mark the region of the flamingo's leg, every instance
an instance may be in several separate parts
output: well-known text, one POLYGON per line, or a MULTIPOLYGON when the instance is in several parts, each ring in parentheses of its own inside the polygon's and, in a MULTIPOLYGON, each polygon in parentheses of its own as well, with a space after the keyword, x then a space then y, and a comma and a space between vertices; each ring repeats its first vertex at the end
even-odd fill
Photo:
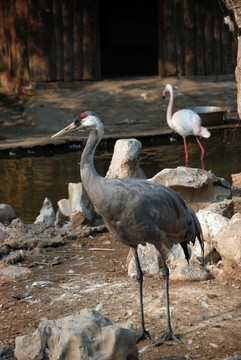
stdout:
POLYGON ((200 146, 201 150, 201 160, 203 160, 204 155, 205 151, 202 145, 201 144, 201 143, 197 136, 195 136, 199 146, 200 146))
POLYGON ((188 164, 188 154, 186 142, 186 138, 183 138, 184 144, 185 153, 186 167, 188 164))

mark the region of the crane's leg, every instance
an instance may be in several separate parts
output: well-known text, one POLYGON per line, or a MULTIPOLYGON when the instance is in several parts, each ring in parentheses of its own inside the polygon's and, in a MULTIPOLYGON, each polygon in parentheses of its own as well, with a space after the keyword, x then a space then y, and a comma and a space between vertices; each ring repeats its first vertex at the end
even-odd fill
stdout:
POLYGON ((197 136, 195 136, 198 144, 200 146, 201 152, 201 159, 202 161, 204 156, 205 150, 201 144, 201 143, 197 136))
POLYGON ((145 339, 151 342, 154 342, 151 338, 148 332, 145 328, 144 321, 143 301, 143 291, 142 287, 143 283, 143 272, 142 272, 138 256, 137 250, 138 249, 133 247, 131 248, 134 255, 136 267, 137 275, 137 280, 139 284, 139 295, 140 307, 141 327, 141 333, 138 337, 136 341, 136 343, 138 343, 142 340, 145 339))
POLYGON ((186 138, 183 138, 184 145, 185 155, 185 165, 187 168, 188 164, 188 153, 187 149, 186 138))
POLYGON ((163 270, 162 275, 165 280, 166 303, 167 323, 167 327, 162 339, 162 341, 156 344, 158 346, 165 342, 169 341, 170 340, 174 340, 178 342, 181 342, 174 334, 171 327, 170 314, 169 294, 169 270, 166 264, 164 256, 162 252, 162 251, 158 245, 155 245, 161 256, 162 263, 163 267, 163 270))

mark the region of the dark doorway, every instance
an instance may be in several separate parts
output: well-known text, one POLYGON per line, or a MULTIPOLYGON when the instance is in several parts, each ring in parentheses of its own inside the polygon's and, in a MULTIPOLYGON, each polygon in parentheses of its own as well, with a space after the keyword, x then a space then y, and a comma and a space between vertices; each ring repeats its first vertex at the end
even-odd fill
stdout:
POLYGON ((102 78, 133 76, 149 76, 158 74, 158 1, 154 0, 142 2, 135 0, 125 0, 117 1, 99 0, 100 8, 100 30, 101 52, 101 68, 102 78))

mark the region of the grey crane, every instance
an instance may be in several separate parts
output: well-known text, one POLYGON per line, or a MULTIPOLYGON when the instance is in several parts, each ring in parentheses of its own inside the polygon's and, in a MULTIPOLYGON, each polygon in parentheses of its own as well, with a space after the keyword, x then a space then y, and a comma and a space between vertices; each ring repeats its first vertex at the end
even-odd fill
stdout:
POLYGON ((85 111, 76 117, 71 124, 52 136, 52 138, 73 131, 88 131, 89 134, 87 142, 81 157, 80 168, 81 179, 86 190, 92 202, 103 219, 111 235, 118 241, 129 246, 132 250, 134 255, 137 271, 137 280, 139 284, 140 317, 141 323, 141 333, 137 339, 137 343, 143 339, 153 341, 145 327, 144 320, 142 286, 143 288, 143 275, 140 264, 137 250, 138 244, 144 245, 148 242, 154 245, 159 252, 163 263, 163 277, 165 281, 167 321, 167 327, 161 343, 171 339, 179 341, 172 331, 170 319, 169 298, 169 270, 166 264, 163 252, 163 246, 170 248, 175 244, 180 243, 184 251, 187 261, 189 257, 187 245, 190 242, 194 243, 197 237, 203 251, 203 240, 201 226, 194 212, 176 192, 171 189, 151 181, 133 178, 123 179, 118 179, 106 178, 99 175, 94 168, 93 159, 96 148, 104 133, 104 125, 100 116, 90 111, 85 111))

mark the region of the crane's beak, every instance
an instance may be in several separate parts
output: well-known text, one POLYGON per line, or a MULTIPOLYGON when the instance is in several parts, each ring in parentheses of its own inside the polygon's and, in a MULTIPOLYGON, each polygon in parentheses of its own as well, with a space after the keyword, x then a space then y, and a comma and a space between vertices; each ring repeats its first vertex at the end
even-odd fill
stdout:
POLYGON ((68 133, 71 132, 76 131, 77 127, 74 123, 74 122, 72 123, 52 136, 51 138, 57 137, 68 133))

